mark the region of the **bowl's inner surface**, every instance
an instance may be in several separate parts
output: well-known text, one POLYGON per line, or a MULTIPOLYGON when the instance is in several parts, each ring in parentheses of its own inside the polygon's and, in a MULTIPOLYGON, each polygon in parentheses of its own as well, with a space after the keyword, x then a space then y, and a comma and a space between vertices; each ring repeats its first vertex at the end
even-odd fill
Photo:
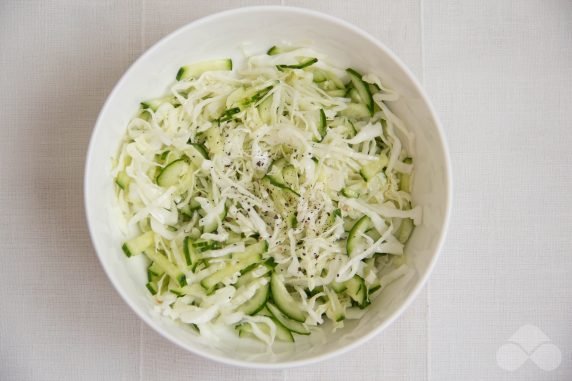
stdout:
POLYGON ((220 14, 185 27, 155 46, 130 69, 112 94, 102 112, 92 139, 86 171, 86 204, 89 224, 96 249, 109 276, 122 295, 141 316, 173 340, 187 348, 214 358, 263 364, 303 361, 332 352, 367 335, 394 317, 427 273, 435 256, 443 234, 448 204, 448 177, 445 153, 439 130, 428 105, 408 76, 392 57, 371 40, 348 26, 315 14, 284 8, 258 8, 248 11, 220 14), (303 44, 327 54, 334 63, 343 68, 351 66, 366 72, 373 72, 381 76, 383 82, 401 94, 401 99, 390 106, 415 135, 414 158, 416 164, 413 196, 416 203, 423 206, 423 223, 416 228, 406 248, 409 263, 416 269, 416 275, 394 283, 379 296, 361 321, 346 322, 346 327, 333 333, 329 325, 310 337, 297 336, 295 344, 276 345, 271 353, 252 341, 216 335, 200 339, 191 331, 152 312, 152 303, 144 286, 145 278, 144 268, 138 260, 125 258, 120 249, 123 238, 119 225, 122 220, 116 207, 113 180, 111 176, 111 158, 115 155, 129 120, 134 116, 140 101, 165 94, 179 67, 184 64, 215 57, 232 57, 237 67, 244 61, 243 50, 258 54, 283 41, 303 44))

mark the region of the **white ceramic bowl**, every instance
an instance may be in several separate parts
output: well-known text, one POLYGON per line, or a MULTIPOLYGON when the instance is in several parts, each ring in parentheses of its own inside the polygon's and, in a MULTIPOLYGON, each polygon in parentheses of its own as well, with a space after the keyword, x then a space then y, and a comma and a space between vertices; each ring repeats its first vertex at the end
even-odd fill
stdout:
POLYGON ((307 364, 328 358, 358 346, 383 330, 403 312, 423 286, 433 268, 445 235, 451 201, 451 181, 448 155, 442 129, 430 102, 418 82, 400 60, 381 43, 354 26, 335 18, 307 10, 285 7, 252 7, 223 12, 192 22, 164 38, 139 58, 123 76, 108 98, 98 118, 88 150, 85 174, 85 206, 91 237, 104 269, 117 290, 130 307, 149 325, 169 340, 192 352, 214 360, 234 365, 261 368, 277 368, 307 364), (118 227, 118 211, 114 198, 114 184, 110 174, 112 158, 116 152, 129 120, 134 116, 141 100, 163 95, 173 80, 178 68, 184 64, 216 57, 231 57, 239 64, 243 56, 241 48, 245 42, 249 50, 260 52, 282 41, 308 44, 325 53, 342 67, 353 67, 380 75, 384 82, 401 94, 401 100, 390 105, 416 135, 415 152, 416 171, 412 197, 423 209, 423 223, 416 228, 406 248, 406 254, 416 271, 415 276, 394 283, 370 306, 365 316, 359 321, 347 322, 345 328, 334 333, 326 327, 319 333, 306 337, 298 336, 295 344, 275 345, 272 354, 248 341, 225 337, 204 340, 182 326, 153 312, 151 298, 146 294, 144 268, 133 259, 128 260, 120 250, 123 238, 118 227))

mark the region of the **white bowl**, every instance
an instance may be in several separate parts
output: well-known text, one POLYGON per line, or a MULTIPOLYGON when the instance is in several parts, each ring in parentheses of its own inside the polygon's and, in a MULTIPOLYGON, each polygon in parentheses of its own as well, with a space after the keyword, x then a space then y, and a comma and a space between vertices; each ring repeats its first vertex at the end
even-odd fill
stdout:
POLYGON ((338 19, 316 12, 294 8, 273 6, 244 8, 216 14, 191 23, 172 33, 153 46, 135 62, 116 85, 102 109, 93 132, 87 155, 85 175, 85 207, 92 240, 104 269, 115 287, 126 302, 146 323, 169 340, 192 352, 227 364, 260 368, 280 368, 312 363, 348 351, 378 334, 399 316, 419 292, 433 268, 445 235, 451 202, 451 177, 447 150, 443 132, 433 108, 418 82, 401 61, 382 44, 356 27, 338 19), (298 336, 295 344, 276 345, 271 353, 249 341, 230 337, 202 339, 185 327, 152 312, 153 303, 146 290, 144 268, 134 259, 127 259, 121 252, 122 236, 118 227, 118 211, 114 197, 114 186, 111 174, 111 159, 116 153, 128 122, 135 114, 140 101, 164 94, 173 81, 178 68, 184 64, 216 57, 232 57, 236 63, 243 59, 242 46, 259 53, 282 41, 310 45, 325 53, 342 67, 355 67, 365 72, 376 72, 385 83, 401 94, 401 100, 390 105, 416 135, 415 154, 416 171, 413 192, 414 201, 423 207, 423 223, 415 229, 405 252, 416 272, 414 276, 394 283, 378 297, 361 320, 348 322, 344 328, 333 333, 327 327, 307 337, 298 336))

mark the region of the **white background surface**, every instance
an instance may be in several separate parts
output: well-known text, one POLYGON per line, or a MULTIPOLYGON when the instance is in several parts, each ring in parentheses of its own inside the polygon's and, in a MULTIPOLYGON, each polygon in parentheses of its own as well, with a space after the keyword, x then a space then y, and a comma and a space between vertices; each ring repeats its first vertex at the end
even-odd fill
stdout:
POLYGON ((341 357, 312 366, 281 371, 258 371, 227 367, 184 352, 150 330, 123 303, 106 278, 92 248, 85 225, 82 198, 83 163, 88 140, 100 107, 122 73, 145 49, 176 28, 210 13, 245 5, 280 4, 280 0, 236 1, 32 1, 0 0, 0 301, 0 380, 348 380, 572 380, 572 1, 424 0, 367 0, 358 2, 285 0, 286 5, 309 7, 346 19, 371 33, 396 52, 424 83, 444 123, 453 162, 455 196, 450 230, 442 255, 429 285, 396 323, 364 346, 341 357), (495 353, 519 327, 528 324, 539 327, 562 353, 561 365, 553 371, 542 370, 530 360, 513 373, 498 367, 495 353))

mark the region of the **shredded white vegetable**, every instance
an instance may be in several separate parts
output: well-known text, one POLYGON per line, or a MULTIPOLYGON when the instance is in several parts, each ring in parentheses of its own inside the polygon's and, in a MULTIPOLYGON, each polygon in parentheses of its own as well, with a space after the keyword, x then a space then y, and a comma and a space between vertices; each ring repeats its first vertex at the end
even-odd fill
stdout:
POLYGON ((205 332, 222 325, 235 328, 240 335, 255 337, 270 346, 275 340, 292 341, 297 333, 310 333, 310 329, 331 320, 336 328, 343 326, 343 319, 360 319, 364 308, 390 283, 409 272, 403 248, 414 226, 421 223, 421 208, 412 203, 411 186, 414 165, 411 156, 415 137, 385 103, 398 100, 399 94, 388 87, 374 74, 340 69, 329 63, 326 56, 309 48, 272 47, 268 53, 250 56, 243 68, 231 70, 230 60, 215 60, 182 67, 167 96, 146 102, 129 125, 114 165, 118 203, 127 222, 126 232, 132 233, 123 248, 128 256, 145 253, 150 261, 147 288, 154 297, 158 312, 205 332))

